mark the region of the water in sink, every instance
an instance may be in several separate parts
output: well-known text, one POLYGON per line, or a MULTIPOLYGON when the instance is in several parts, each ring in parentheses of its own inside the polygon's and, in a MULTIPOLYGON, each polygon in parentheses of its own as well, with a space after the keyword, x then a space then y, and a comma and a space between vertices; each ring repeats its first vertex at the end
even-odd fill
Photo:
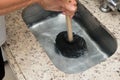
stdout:
POLYGON ((107 57, 108 59, 108 55, 105 54, 99 47, 87 34, 81 25, 76 22, 77 21, 72 20, 73 29, 73 33, 74 32, 85 39, 87 45, 88 51, 86 51, 84 55, 83 55, 78 58, 69 58, 65 57, 60 54, 57 53, 55 45, 55 39, 58 33, 63 32, 61 31, 66 31, 66 27, 65 16, 61 14, 60 14, 56 17, 55 17, 48 19, 45 20, 37 23, 30 27, 30 29, 42 46, 45 50, 50 59, 57 68, 66 73, 76 73, 84 71, 93 66, 97 64, 102 61, 104 61, 107 57))

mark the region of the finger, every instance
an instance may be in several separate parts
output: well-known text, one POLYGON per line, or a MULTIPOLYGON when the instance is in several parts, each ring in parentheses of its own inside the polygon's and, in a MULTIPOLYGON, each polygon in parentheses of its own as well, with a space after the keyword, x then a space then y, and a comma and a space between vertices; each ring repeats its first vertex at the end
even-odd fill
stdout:
POLYGON ((71 19, 74 15, 74 12, 70 12, 66 10, 62 12, 64 15, 67 15, 71 17, 71 19))
POLYGON ((77 9, 77 7, 73 7, 76 8, 74 10, 70 10, 70 9, 63 8, 63 12, 64 12, 68 15, 72 15, 70 14, 74 15, 77 9))
POLYGON ((71 4, 65 4, 64 7, 67 11, 74 12, 76 12, 77 8, 77 4, 73 4, 69 3, 71 4))

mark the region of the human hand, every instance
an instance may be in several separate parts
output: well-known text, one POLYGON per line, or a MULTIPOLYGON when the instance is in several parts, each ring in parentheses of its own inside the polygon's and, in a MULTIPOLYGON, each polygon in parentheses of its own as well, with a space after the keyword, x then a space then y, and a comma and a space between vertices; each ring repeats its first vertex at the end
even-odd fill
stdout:
POLYGON ((73 17, 75 12, 77 8, 76 4, 77 6, 77 4, 76 0, 38 0, 39 4, 46 10, 55 11, 60 11, 64 14, 70 16, 72 18, 73 17))

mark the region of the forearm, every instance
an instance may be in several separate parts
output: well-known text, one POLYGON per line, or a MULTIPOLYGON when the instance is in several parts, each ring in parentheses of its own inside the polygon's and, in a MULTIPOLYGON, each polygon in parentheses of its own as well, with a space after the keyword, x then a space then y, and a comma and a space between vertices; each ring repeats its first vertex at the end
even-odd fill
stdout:
POLYGON ((31 4, 36 3, 36 0, 3 0, 5 1, 0 1, 0 15, 2 15, 10 12, 21 8, 24 7, 25 7, 31 4), (8 1, 7 3, 5 2, 8 1))
POLYGON ((6 8, 20 4, 26 2, 31 1, 29 0, 1 0, 0 3, 0 9, 2 9, 6 8))
POLYGON ((19 9, 23 7, 25 7, 31 4, 36 3, 40 4, 42 8, 43 7, 45 10, 56 11, 60 11, 67 15, 71 16, 72 18, 77 8, 77 5, 76 0, 64 1, 66 0, 3 0, 5 1, 1 0, 3 1, 0 0, 0 15, 8 13, 15 10, 19 9))
POLYGON ((13 11, 19 9, 23 7, 25 7, 31 4, 31 2, 26 2, 16 5, 12 6, 2 9, 0 9, 0 15, 3 15, 13 11))

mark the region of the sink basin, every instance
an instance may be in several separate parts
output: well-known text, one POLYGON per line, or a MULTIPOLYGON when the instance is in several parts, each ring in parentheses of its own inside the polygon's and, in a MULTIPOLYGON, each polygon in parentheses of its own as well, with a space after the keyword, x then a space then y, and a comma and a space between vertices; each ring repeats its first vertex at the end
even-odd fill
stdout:
POLYGON ((76 13, 72 20, 73 30, 73 32, 84 38, 86 42, 88 51, 83 52, 85 53, 78 58, 69 58, 62 56, 56 48, 55 43, 55 39, 58 33, 63 32, 61 31, 66 31, 66 25, 65 16, 59 12, 46 11, 39 6, 38 4, 34 4, 24 9, 22 15, 24 21, 28 27, 31 31, 42 46, 43 48, 46 52, 48 56, 55 66, 60 70, 66 73, 77 73, 82 72, 104 61, 108 58, 114 54, 117 48, 117 44, 116 40, 112 34, 107 30, 105 28, 89 11, 79 2, 78 3, 78 8, 76 13))

